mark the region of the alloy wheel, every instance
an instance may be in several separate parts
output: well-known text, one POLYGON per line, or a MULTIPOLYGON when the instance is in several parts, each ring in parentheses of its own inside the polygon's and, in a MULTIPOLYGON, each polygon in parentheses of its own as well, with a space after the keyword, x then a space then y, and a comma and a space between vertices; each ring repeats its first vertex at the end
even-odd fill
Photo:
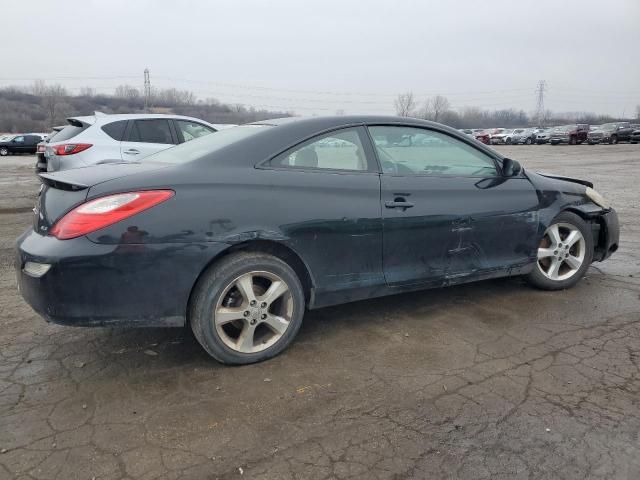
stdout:
POLYGON ((8 155, 8 149, 6 148, 1 148, 0 151, 0 156, 4 156, 8 155))
POLYGON ((273 273, 264 271, 252 271, 239 276, 228 285, 219 299, 214 312, 213 320, 216 331, 220 338, 228 348, 241 353, 254 353, 262 351, 275 344, 286 332, 292 319, 293 311, 293 298, 288 285, 283 279, 273 273))
POLYGON ((586 242, 580 230, 574 225, 567 223, 556 223, 547 228, 538 248, 537 257, 537 266, 545 277, 555 281, 561 281, 569 279, 579 271, 584 262, 586 250, 586 242))

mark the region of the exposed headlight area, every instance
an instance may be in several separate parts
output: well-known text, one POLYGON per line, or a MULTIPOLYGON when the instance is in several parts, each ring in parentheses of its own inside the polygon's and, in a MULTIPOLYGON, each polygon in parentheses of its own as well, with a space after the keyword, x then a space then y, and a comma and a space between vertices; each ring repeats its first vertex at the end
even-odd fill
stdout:
POLYGON ((24 265, 23 269, 25 273, 33 277, 37 278, 41 277, 47 273, 52 266, 49 264, 35 262, 27 261, 24 265))
POLYGON ((611 208, 610 203, 599 193, 593 189, 587 186, 585 193, 594 203, 605 209, 611 208))

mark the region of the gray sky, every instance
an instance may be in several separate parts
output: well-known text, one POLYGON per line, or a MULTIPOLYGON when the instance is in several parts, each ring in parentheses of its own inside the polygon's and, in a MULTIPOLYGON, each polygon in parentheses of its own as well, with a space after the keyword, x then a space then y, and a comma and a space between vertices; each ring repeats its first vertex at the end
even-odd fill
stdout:
POLYGON ((541 78, 547 81, 546 107, 554 111, 586 111, 630 116, 640 102, 640 0, 428 1, 388 0, 279 0, 275 1, 61 0, 57 2, 24 0, 1 3, 2 25, 0 32, 0 58, 5 59, 0 74, 0 86, 31 83, 36 78, 62 83, 76 93, 81 86, 94 86, 98 92, 109 93, 120 83, 142 85, 144 67, 150 68, 152 85, 192 90, 200 97, 215 97, 222 101, 275 109, 292 109, 301 114, 332 114, 340 108, 347 113, 393 113, 393 100, 398 93, 412 90, 420 100, 439 93, 447 97, 453 107, 476 106, 491 109, 512 107, 534 111, 536 85, 541 78))

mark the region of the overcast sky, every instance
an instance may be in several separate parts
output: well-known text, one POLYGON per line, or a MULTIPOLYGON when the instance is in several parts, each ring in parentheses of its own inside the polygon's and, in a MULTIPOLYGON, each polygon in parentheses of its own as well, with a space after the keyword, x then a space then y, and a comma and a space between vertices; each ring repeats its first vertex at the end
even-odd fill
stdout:
POLYGON ((39 1, 2 2, 0 9, 3 19, 0 31, 0 86, 31 83, 36 78, 65 85, 75 92, 85 85, 110 94, 116 85, 126 83, 142 86, 144 67, 150 67, 152 86, 193 90, 198 96, 273 109, 292 109, 301 114, 332 114, 341 109, 348 113, 393 113, 393 98, 399 93, 412 90, 420 100, 439 93, 447 97, 453 107, 476 106, 491 109, 513 107, 534 111, 536 82, 547 80, 546 108, 556 111, 586 111, 630 116, 640 102, 640 0, 434 1, 384 0, 239 0, 219 1, 117 0, 39 1))

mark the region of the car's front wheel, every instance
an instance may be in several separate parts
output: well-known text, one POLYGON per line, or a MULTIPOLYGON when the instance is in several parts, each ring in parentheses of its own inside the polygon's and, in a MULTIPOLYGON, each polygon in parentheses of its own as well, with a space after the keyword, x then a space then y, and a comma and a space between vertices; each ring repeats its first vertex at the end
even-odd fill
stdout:
POLYGON ((612 135, 609 141, 610 144, 618 144, 618 139, 617 135, 612 135))
POLYGON ((556 290, 569 288, 575 285, 583 276, 592 261, 593 255, 593 241, 590 229, 584 220, 577 215, 570 212, 562 212, 552 222, 546 230, 539 244, 536 263, 532 272, 527 275, 527 280, 536 287, 547 290, 556 290))
POLYGON ((300 281, 292 268, 279 258, 261 253, 242 252, 229 255, 208 269, 197 283, 190 306, 190 321, 195 337, 210 355, 220 362, 230 364, 247 364, 262 361, 277 355, 289 345, 301 326, 305 308, 305 297, 300 281))
POLYGON ((532 144, 532 140, 531 138, 527 138, 525 142, 526 145, 530 145, 532 144))

